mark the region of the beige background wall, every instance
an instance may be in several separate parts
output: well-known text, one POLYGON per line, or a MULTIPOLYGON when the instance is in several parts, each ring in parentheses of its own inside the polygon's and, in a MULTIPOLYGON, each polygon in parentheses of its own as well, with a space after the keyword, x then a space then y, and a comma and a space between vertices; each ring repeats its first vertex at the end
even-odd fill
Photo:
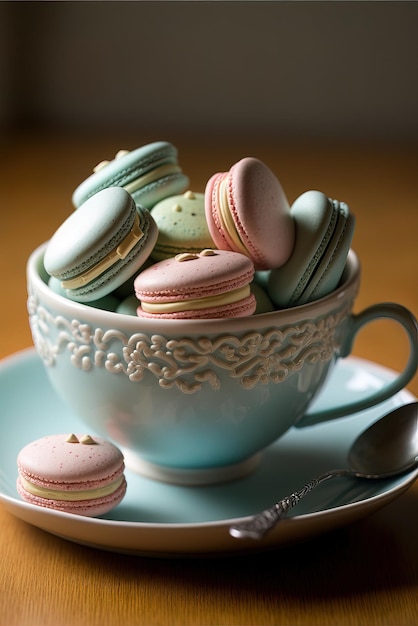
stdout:
POLYGON ((159 133, 171 129, 213 133, 324 136, 418 137, 418 2, 84 2, 7 2, 0 5, 0 128, 7 129, 29 125, 105 131, 129 128, 159 133))

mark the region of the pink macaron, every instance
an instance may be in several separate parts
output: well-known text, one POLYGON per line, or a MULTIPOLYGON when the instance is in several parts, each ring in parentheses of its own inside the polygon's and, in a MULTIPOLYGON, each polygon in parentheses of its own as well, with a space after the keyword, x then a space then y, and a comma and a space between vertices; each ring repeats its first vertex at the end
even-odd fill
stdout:
POLYGON ((172 258, 161 261, 146 269, 137 276, 134 282, 135 293, 141 303, 137 311, 138 317, 172 319, 204 319, 247 316, 253 314, 256 308, 255 296, 251 293, 250 284, 254 275, 254 267, 252 262, 247 256, 231 251, 207 249, 198 254, 192 253, 179 254, 172 258))
POLYGON ((253 262, 256 270, 265 270, 279 267, 287 261, 293 249, 295 237, 295 228, 288 201, 279 181, 272 171, 261 161, 252 157, 246 157, 233 165, 229 171, 214 174, 207 183, 205 191, 205 211, 209 230, 217 248, 231 250, 247 255, 253 262))
POLYGON ((106 513, 120 503, 126 492, 127 485, 124 473, 124 462, 122 452, 107 440, 89 435, 64 435, 60 434, 43 437, 26 445, 19 453, 17 461, 18 469, 17 490, 21 497, 27 502, 44 507, 85 516, 96 516, 106 513))

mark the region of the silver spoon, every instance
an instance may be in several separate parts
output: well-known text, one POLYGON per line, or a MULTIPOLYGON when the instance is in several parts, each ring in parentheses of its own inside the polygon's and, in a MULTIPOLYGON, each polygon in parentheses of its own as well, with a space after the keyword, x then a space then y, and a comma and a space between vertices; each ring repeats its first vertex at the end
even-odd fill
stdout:
POLYGON ((418 401, 397 408, 374 423, 356 438, 349 451, 348 458, 349 469, 342 469, 330 471, 322 474, 297 491, 274 504, 271 508, 265 510, 244 521, 230 527, 229 531, 232 536, 238 538, 248 538, 260 539, 281 520, 286 517, 287 513, 306 495, 319 484, 331 478, 345 476, 360 478, 375 479, 385 478, 402 473, 418 465, 418 401))

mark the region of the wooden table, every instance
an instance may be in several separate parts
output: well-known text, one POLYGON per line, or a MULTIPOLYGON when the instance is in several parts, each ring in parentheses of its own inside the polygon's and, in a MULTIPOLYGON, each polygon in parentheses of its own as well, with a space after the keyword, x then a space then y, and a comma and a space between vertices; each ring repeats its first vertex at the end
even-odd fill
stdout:
MULTIPOLYGON (((302 544, 263 554, 230 558, 178 560, 150 559, 106 553, 66 542, 14 518, 0 506, 0 624, 4 626, 127 625, 218 625, 222 624, 247 625, 412 625, 418 622, 418 486, 417 482, 403 496, 369 518, 302 544)), ((358 219, 354 245, 363 265, 362 287, 356 305, 356 311, 376 302, 397 301, 417 313, 418 144, 283 141, 250 138, 245 141, 171 136, 166 137, 178 146, 183 169, 189 174, 193 190, 202 190, 210 174, 227 168, 242 156, 259 156, 277 173, 291 201, 302 192, 313 187, 348 203, 358 219)), ((47 239, 71 211, 71 193, 96 162, 112 156, 120 147, 130 148, 160 138, 144 136, 82 137, 52 136, 9 136, 0 154, 1 262, 2 290, 0 358, 31 345, 26 313, 25 261, 33 248, 47 239)), ((399 371, 406 360, 406 338, 395 325, 383 322, 364 329, 355 344, 354 353, 399 371)), ((1 414, 0 435, 7 438, 7 415, 1 414)), ((418 377, 414 378, 408 389, 418 396, 418 377)))

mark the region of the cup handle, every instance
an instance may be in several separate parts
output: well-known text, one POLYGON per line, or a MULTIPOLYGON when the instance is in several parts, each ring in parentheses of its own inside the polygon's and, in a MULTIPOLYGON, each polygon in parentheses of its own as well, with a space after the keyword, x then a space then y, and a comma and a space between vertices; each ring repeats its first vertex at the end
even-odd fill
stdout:
POLYGON ((408 337, 410 346, 409 358, 403 371, 377 391, 371 394, 363 399, 320 411, 313 411, 305 414, 295 427, 301 428, 361 411, 380 403, 394 395, 406 386, 417 371, 418 355, 417 332, 417 321, 411 312, 401 305, 393 303, 381 303, 369 307, 357 315, 350 315, 349 324, 341 351, 339 356, 344 358, 350 354, 356 336, 360 329, 368 323, 381 318, 389 318, 400 324, 404 329, 408 337))

